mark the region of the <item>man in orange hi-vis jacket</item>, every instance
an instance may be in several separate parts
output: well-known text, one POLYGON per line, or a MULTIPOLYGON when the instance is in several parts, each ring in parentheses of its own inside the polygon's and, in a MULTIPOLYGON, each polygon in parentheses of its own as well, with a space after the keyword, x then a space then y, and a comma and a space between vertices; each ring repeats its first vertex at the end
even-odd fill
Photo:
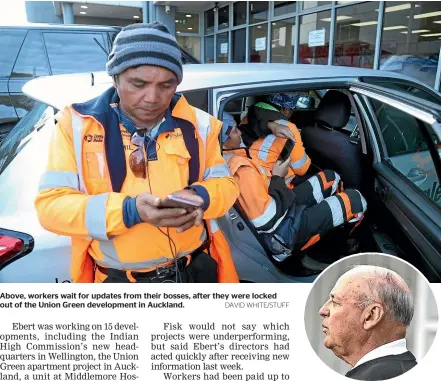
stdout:
POLYGON ((271 176, 271 169, 276 162, 287 140, 290 139, 296 143, 290 155, 291 159, 289 163, 288 170, 285 179, 286 184, 292 188, 292 182, 296 176, 299 177, 305 175, 311 165, 311 161, 304 148, 300 133, 296 126, 289 121, 299 97, 299 93, 279 93, 268 96, 267 101, 257 103, 250 108, 247 115, 242 121, 239 127, 243 133, 245 143, 249 148, 249 153, 254 161, 266 174, 269 180, 271 176))
POLYGON ((292 159, 290 157, 284 162, 276 161, 271 170, 270 180, 257 162, 248 156, 248 150, 242 140, 241 133, 231 115, 224 113, 224 122, 222 132, 222 139, 225 157, 228 163, 232 175, 239 185, 240 193, 238 201, 241 207, 264 241, 273 254, 273 258, 278 261, 283 261, 294 252, 296 248, 303 250, 315 243, 325 234, 334 228, 344 224, 351 224, 355 227, 362 219, 367 207, 366 201, 359 191, 354 189, 347 189, 343 192, 338 192, 340 180, 340 176, 335 172, 330 170, 324 170, 306 180, 292 190, 286 185, 285 180, 292 159))
POLYGON ((225 214, 238 198, 238 188, 221 154, 218 138, 222 123, 206 113, 189 105, 183 96, 175 93, 177 86, 182 80, 181 54, 176 40, 162 23, 134 24, 123 28, 115 40, 107 65, 107 73, 114 78, 114 86, 93 100, 66 107, 55 129, 51 142, 47 169, 42 177, 38 195, 35 203, 40 222, 48 231, 72 237, 72 263, 71 274, 74 282, 139 282, 152 283, 175 282, 237 282, 238 278, 228 245, 215 219, 225 214), (170 195, 184 200, 170 200, 170 195))

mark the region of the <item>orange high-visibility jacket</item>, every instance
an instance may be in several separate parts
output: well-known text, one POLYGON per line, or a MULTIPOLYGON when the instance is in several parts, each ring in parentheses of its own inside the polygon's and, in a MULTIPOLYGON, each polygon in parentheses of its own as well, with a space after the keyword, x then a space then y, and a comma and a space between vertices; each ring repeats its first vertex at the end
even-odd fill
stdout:
POLYGON ((116 269, 131 270, 149 269, 172 259, 174 255, 183 256, 197 249, 207 238, 205 229, 200 225, 178 234, 174 228, 169 228, 169 234, 175 246, 172 254, 168 237, 160 233, 155 226, 142 222, 127 228, 123 216, 124 199, 149 191, 160 198, 188 186, 190 157, 181 129, 185 123, 194 127, 194 137, 199 149, 199 181, 193 184, 201 189, 206 203, 204 218, 207 222, 211 244, 211 254, 218 263, 218 282, 237 282, 238 278, 227 242, 219 228, 215 219, 225 214, 237 199, 238 189, 221 154, 218 138, 222 123, 210 115, 189 105, 183 96, 176 95, 159 130, 154 157, 149 157, 147 167, 149 175, 147 179, 136 178, 129 167, 128 160, 130 155, 137 147, 131 144, 131 135, 119 121, 118 117, 110 105, 118 101, 116 90, 111 88, 96 99, 82 104, 75 104, 66 108, 54 131, 50 147, 47 169, 42 177, 37 198, 35 203, 40 222, 45 229, 72 238, 72 263, 71 274, 74 282, 94 282, 94 264, 116 269))
MULTIPOLYGON (((268 134, 265 138, 261 138, 257 140, 250 146, 249 151, 252 158, 265 172, 269 180, 271 177, 271 169, 278 159, 280 154, 282 151, 287 139, 276 136, 272 134, 268 134)), ((290 184, 293 179, 296 175, 302 176, 307 172, 311 164, 311 161, 304 148, 300 133, 296 126, 292 123, 285 120, 276 120, 276 122, 287 126, 293 134, 296 142, 290 156, 291 160, 287 175, 285 178, 286 185, 290 184)))
POLYGON ((274 176, 268 181, 266 174, 262 173, 260 167, 252 160, 246 157, 242 150, 237 150, 225 155, 227 160, 231 173, 239 186, 240 192, 238 200, 241 207, 251 222, 259 232, 265 232, 275 229, 282 220, 288 209, 294 205, 295 201, 295 193, 287 187, 282 177, 274 176))

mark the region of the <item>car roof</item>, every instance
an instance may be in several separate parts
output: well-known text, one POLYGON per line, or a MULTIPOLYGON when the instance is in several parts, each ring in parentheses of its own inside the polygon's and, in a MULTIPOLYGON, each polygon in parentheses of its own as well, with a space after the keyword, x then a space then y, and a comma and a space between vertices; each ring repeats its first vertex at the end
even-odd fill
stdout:
MULTIPOLYGON (((337 66, 331 66, 291 64, 265 64, 251 63, 249 64, 191 64, 183 66, 184 74, 182 83, 177 87, 179 92, 211 88, 250 84, 255 83, 263 83, 271 81, 294 80, 332 80, 345 79, 352 80, 362 77, 383 77, 407 79, 412 79, 405 76, 390 72, 376 70, 337 66)), ((59 109, 69 104, 86 101, 96 97, 112 85, 112 78, 108 76, 106 72, 71 74, 37 78, 26 83, 23 88, 23 93, 36 100, 50 105, 59 109)))
POLYGON ((96 25, 64 24, 60 24, 38 23, 21 23, 19 24, 10 25, 6 24, 0 24, 0 29, 44 29, 55 30, 53 29, 62 30, 95 30, 116 31, 116 32, 121 30, 121 27, 113 26, 96 25))

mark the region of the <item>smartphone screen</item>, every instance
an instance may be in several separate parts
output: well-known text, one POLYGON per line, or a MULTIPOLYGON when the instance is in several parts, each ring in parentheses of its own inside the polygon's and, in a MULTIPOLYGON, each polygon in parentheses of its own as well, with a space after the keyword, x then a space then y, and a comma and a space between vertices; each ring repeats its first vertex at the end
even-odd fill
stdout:
POLYGON ((289 158, 294 147, 294 142, 290 139, 288 139, 285 144, 283 149, 279 156, 279 160, 283 162, 287 160, 289 158))

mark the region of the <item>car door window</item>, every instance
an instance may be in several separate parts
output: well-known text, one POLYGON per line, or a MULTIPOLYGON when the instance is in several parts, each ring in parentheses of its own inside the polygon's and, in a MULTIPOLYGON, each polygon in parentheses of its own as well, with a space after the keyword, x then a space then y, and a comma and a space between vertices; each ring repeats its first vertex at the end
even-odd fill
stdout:
POLYGON ((107 43, 104 39, 103 34, 99 33, 56 33, 48 32, 43 34, 48 54, 51 70, 53 75, 85 72, 98 71, 106 70, 107 54, 103 48, 105 49, 107 43))
POLYGON ((196 90, 194 91, 188 91, 183 93, 183 94, 190 105, 206 112, 208 112, 208 91, 206 90, 196 90))
POLYGON ((398 82, 396 81, 377 78, 368 78, 363 78, 366 82, 381 86, 390 89, 399 91, 404 92, 419 98, 425 100, 438 104, 441 104, 440 99, 435 96, 436 95, 431 94, 427 91, 417 87, 416 86, 406 82, 398 82))
POLYGON ((28 79, 43 76, 50 75, 49 71, 42 38, 41 33, 37 31, 30 31, 27 35, 25 41, 22 46, 11 76, 13 78, 24 78, 28 79))
POLYGON ((429 150, 429 143, 421 132, 423 128, 428 128, 433 141, 441 154, 441 147, 437 137, 430 125, 401 110, 376 100, 371 100, 382 134, 390 164, 407 178, 411 182, 420 189, 433 201, 441 207, 441 190, 434 163, 429 150))
POLYGON ((0 53, 0 78, 8 78, 10 75, 15 61, 26 33, 26 31, 22 30, 8 30, 0 29, 0 53))

